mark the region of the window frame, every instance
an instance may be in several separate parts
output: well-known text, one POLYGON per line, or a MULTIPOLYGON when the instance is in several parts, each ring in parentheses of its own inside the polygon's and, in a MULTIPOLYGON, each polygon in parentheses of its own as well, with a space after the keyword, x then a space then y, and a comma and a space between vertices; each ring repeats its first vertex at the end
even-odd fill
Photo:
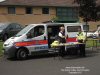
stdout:
POLYGON ((16 7, 8 7, 8 14, 16 14, 16 7))
POLYGON ((50 12, 49 7, 43 7, 42 10, 42 14, 49 14, 49 10, 50 12))
POLYGON ((33 8, 31 7, 25 7, 25 14, 33 14, 33 8))

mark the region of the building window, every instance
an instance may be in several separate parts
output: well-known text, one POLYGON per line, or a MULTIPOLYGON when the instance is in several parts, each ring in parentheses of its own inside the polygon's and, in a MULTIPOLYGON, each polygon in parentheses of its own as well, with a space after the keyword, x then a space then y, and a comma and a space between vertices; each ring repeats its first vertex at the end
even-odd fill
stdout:
POLYGON ((49 8, 42 8, 42 14, 49 14, 49 8))
POLYGON ((77 21, 78 21, 78 13, 77 8, 74 8, 68 7, 66 8, 57 8, 57 16, 59 19, 59 21, 71 22, 74 21, 72 22, 77 21))
POLYGON ((32 7, 26 7, 26 14, 32 14, 32 7))
POLYGON ((8 14, 15 14, 16 12, 16 11, 15 7, 8 7, 8 14))

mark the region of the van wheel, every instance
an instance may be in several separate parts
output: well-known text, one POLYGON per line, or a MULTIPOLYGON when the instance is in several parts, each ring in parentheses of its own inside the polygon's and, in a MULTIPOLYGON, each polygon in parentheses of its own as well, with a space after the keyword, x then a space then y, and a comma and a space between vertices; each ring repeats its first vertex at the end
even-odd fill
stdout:
POLYGON ((17 55, 17 59, 23 60, 27 58, 28 54, 26 51, 27 50, 19 49, 17 52, 16 57, 17 55))

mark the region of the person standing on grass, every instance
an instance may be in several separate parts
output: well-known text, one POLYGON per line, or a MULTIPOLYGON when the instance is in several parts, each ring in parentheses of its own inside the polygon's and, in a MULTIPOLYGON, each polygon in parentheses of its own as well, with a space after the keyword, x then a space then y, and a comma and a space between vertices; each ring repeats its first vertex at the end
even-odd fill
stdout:
POLYGON ((82 32, 80 28, 78 29, 77 40, 78 42, 82 44, 79 44, 78 46, 79 50, 79 54, 81 57, 85 57, 86 56, 85 49, 85 43, 84 45, 86 37, 85 36, 83 32, 82 32))

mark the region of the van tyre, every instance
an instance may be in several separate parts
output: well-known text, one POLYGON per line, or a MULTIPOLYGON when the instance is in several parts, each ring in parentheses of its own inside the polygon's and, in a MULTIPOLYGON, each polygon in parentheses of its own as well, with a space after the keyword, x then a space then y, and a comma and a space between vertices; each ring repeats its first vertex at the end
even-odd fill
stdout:
POLYGON ((25 60, 28 56, 28 55, 27 51, 23 49, 19 49, 17 52, 16 57, 17 55, 17 59, 21 60, 25 60))

